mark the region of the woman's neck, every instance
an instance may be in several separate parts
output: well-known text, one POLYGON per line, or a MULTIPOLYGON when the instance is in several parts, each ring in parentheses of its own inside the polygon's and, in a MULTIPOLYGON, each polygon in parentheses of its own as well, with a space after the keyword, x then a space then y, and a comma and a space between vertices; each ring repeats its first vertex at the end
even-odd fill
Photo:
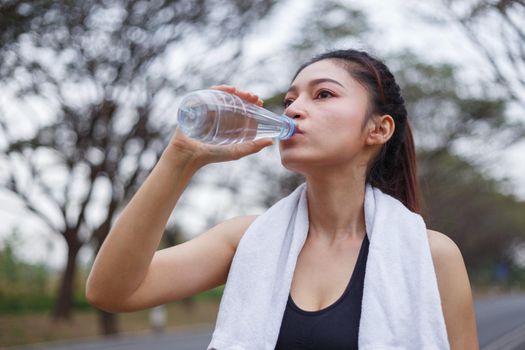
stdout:
POLYGON ((325 172, 320 176, 307 176, 307 193, 309 216, 309 236, 314 239, 319 239, 329 244, 332 244, 342 240, 356 240, 361 241, 365 235, 364 201, 365 191, 365 176, 363 172, 350 170, 350 171, 325 172))

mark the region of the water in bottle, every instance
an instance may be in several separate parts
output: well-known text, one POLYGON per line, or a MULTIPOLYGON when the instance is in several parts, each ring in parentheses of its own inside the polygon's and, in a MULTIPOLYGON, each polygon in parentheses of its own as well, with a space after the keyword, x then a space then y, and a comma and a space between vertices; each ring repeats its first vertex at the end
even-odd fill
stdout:
POLYGON ((296 129, 295 122, 289 117, 276 114, 258 106, 244 101, 238 96, 218 90, 199 90, 186 95, 181 102, 178 112, 178 125, 187 136, 209 144, 230 144, 265 138, 272 138, 287 139, 293 136, 296 129))

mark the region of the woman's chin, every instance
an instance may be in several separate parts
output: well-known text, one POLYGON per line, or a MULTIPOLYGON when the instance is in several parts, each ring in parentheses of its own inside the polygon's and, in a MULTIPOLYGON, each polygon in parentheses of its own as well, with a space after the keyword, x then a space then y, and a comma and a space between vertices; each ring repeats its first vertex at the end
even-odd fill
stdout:
POLYGON ((280 154, 281 156, 281 164, 287 169, 291 171, 302 173, 309 165, 313 161, 312 157, 305 154, 301 154, 295 150, 289 149, 281 150, 280 154))

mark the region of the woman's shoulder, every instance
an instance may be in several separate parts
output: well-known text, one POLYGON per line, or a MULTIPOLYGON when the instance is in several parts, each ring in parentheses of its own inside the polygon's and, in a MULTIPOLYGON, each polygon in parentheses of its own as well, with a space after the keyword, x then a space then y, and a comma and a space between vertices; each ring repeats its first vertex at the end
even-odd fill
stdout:
POLYGON ((427 229, 427 235, 434 264, 453 263, 463 263, 462 255, 459 248, 455 242, 448 236, 440 232, 433 230, 427 229))
POLYGON ((259 215, 246 215, 242 216, 237 216, 227 220, 220 224, 224 227, 228 229, 223 230, 225 236, 231 246, 236 250, 239 243, 242 237, 249 227, 258 216, 259 215))
POLYGON ((440 232, 432 230, 427 230, 428 238, 438 284, 449 341, 452 349, 479 349, 479 345, 477 339, 477 333, 474 307, 471 288, 468 273, 460 249, 452 239, 446 235, 440 232))

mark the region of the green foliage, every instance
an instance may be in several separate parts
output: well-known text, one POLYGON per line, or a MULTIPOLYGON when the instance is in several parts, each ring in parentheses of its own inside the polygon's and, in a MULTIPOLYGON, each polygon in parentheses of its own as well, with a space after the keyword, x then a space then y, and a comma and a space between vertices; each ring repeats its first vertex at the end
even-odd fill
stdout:
MULTIPOLYGON (((51 286, 54 277, 51 271, 43 264, 33 264, 22 261, 16 254, 17 248, 22 244, 17 231, 15 230, 6 238, 0 247, 0 313, 4 314, 13 313, 44 312, 49 312, 53 309, 56 299, 51 286)), ((73 308, 78 310, 90 308, 90 306, 85 298, 85 293, 78 291, 73 299, 73 308)))
POLYGON ((3 295, 0 299, 0 313, 5 314, 35 313, 48 312, 52 310, 53 305, 54 301, 52 296, 48 295, 36 294, 26 294, 16 295, 10 294, 8 295, 3 295))
POLYGON ((195 301, 196 300, 220 300, 223 294, 224 290, 224 285, 217 287, 207 291, 200 293, 199 294, 194 296, 195 301))
POLYGON ((426 207, 426 215, 425 219, 428 227, 444 233, 452 238, 461 250, 466 263, 469 268, 483 270, 486 266, 499 262, 507 262, 512 264, 512 257, 510 253, 514 245, 525 240, 525 202, 521 202, 511 195, 501 193, 501 183, 484 175, 476 168, 460 157, 452 154, 447 149, 429 152, 420 152, 418 159, 419 163, 420 179, 426 207))
MULTIPOLYGON (((51 313, 56 303, 56 297, 54 291, 56 284, 56 276, 44 264, 31 264, 23 261, 16 256, 17 247, 21 246, 21 242, 18 234, 15 230, 3 243, 0 247, 0 313, 5 314, 44 313, 51 313)), ((74 310, 87 310, 92 308, 85 296, 83 283, 78 283, 75 293, 73 297, 72 304, 74 310)), ((199 294, 192 298, 196 300, 214 300, 219 301, 222 295, 225 286, 220 286, 199 294)), ((78 282, 85 281, 87 272, 79 269, 78 274, 78 282)))
POLYGON ((494 147, 502 147, 515 141, 524 129, 506 118, 506 111, 510 101, 495 95, 489 90, 479 92, 460 79, 460 68, 448 63, 435 64, 424 62, 412 52, 405 51, 392 56, 387 60, 387 64, 396 68, 394 73, 397 81, 401 87, 403 96, 405 100, 411 124, 415 129, 418 137, 418 148, 428 150, 443 148, 453 148, 455 143, 489 138, 495 141, 499 135, 501 139, 494 143, 494 147))
POLYGON ((290 53, 294 57, 300 62, 306 61, 312 56, 325 50, 337 47, 349 46, 351 39, 355 42, 358 38, 362 39, 371 30, 365 13, 357 9, 353 6, 337 0, 329 0, 315 2, 307 15, 308 16, 300 30, 297 39, 292 41, 290 53))
MULTIPOLYGON (((54 295, 48 293, 46 294, 30 293, 28 294, 10 295, 5 295, 0 298, 0 314, 14 314, 37 313, 51 313, 54 307, 56 301, 54 295)), ((74 297, 72 302, 73 309, 78 310, 87 310, 93 308, 88 302, 83 293, 77 293, 74 297)))
POLYGON ((4 242, 3 246, 0 250, 0 297, 7 297, 15 295, 45 294, 49 275, 48 269, 42 264, 30 264, 22 261, 15 255, 15 249, 19 242, 18 234, 15 230, 4 242))

